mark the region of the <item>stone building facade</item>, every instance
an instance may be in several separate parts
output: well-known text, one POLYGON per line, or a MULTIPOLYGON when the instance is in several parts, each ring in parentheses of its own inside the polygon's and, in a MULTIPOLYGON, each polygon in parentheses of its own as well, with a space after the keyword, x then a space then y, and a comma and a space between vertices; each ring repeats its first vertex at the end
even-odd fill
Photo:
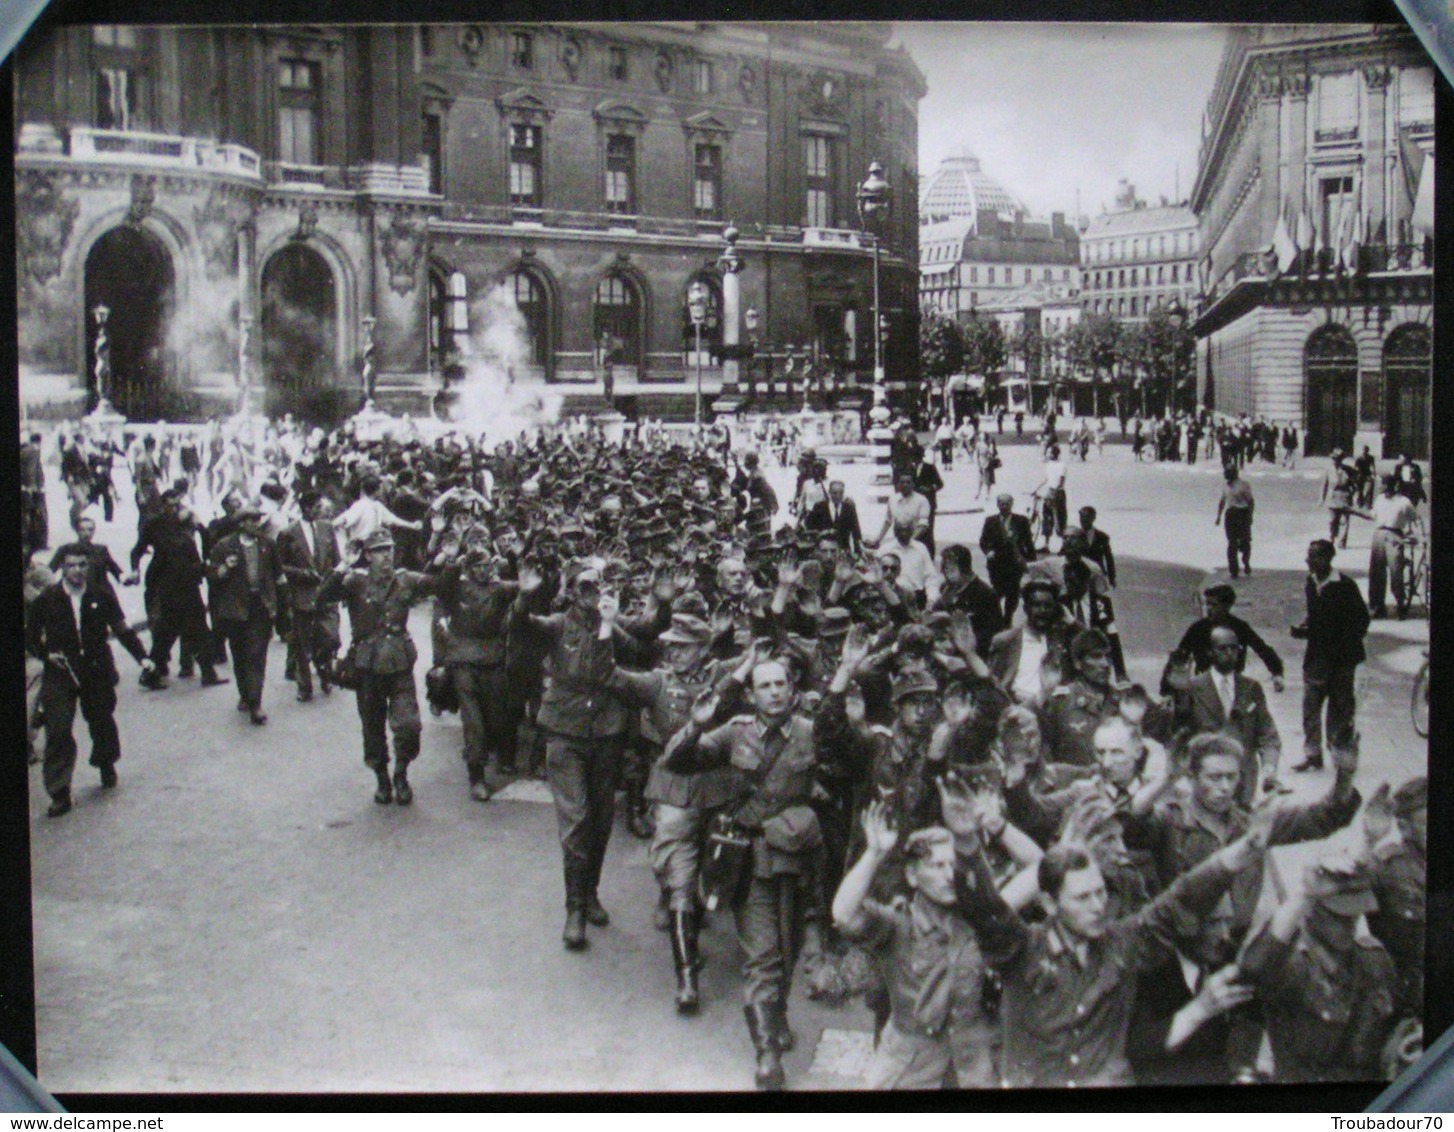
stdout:
POLYGON ((1197 321, 1199 397, 1215 409, 1292 421, 1305 430, 1310 455, 1369 445, 1377 455, 1429 458, 1432 383, 1434 98, 1432 65, 1407 27, 1374 24, 1242 27, 1231 31, 1206 114, 1199 169, 1191 200, 1201 230, 1197 321))
POLYGON ((1196 289, 1195 278, 1198 232, 1197 217, 1183 204, 1149 205, 1135 198, 1134 187, 1124 183, 1116 208, 1091 220, 1081 235, 1083 294, 1086 313, 1109 315, 1125 323, 1140 323, 1157 307, 1178 305, 1189 312, 1196 289))
POLYGON ((917 109, 924 78, 882 24, 630 24, 193 28, 39 27, 17 53, 17 170, 22 398, 29 407, 71 408, 97 393, 97 341, 110 364, 99 380, 128 416, 196 415, 238 404, 244 382, 258 405, 325 418, 357 407, 367 369, 382 406, 418 410, 430 404, 464 334, 489 353, 501 301, 518 333, 501 351, 514 378, 599 394, 608 371, 617 396, 690 389, 699 359, 686 307, 687 286, 700 280, 711 296, 700 360, 710 392, 722 382, 723 287, 717 262, 728 221, 739 228, 741 310, 756 309, 758 328, 739 330, 760 371, 793 347, 848 379, 872 376, 873 243, 879 239, 888 376, 913 379, 917 362, 917 109), (893 209, 873 234, 861 231, 854 191, 876 159, 896 193, 893 209))

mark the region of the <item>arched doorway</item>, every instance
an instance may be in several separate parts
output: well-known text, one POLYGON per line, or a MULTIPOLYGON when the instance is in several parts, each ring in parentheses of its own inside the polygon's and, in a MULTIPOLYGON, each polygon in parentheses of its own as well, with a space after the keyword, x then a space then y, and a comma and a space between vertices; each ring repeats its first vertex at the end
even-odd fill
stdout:
POLYGON ((593 306, 593 335, 599 349, 613 365, 637 367, 638 375, 644 367, 643 303, 639 287, 629 276, 614 272, 602 279, 596 290, 593 306))
POLYGON ((1350 331, 1342 325, 1330 324, 1317 329, 1309 338, 1305 347, 1305 359, 1307 456, 1328 455, 1335 447, 1351 453, 1357 428, 1357 346, 1350 331))
POLYGON ((1406 324, 1395 329, 1386 340, 1384 351, 1384 458, 1395 458, 1404 454, 1416 459, 1428 459, 1430 455, 1430 419, 1432 383, 1432 337, 1429 327, 1421 324, 1406 324))
POLYGON ((140 226, 124 225, 103 233, 88 253, 84 268, 88 408, 93 407, 104 392, 117 410, 133 420, 156 420, 168 410, 167 385, 170 374, 168 335, 175 298, 175 280, 171 256, 160 238, 140 226), (97 389, 95 371, 97 331, 96 307, 108 308, 105 327, 109 348, 110 374, 105 391, 97 389))
POLYGON ((334 277, 324 257, 303 243, 292 243, 275 253, 265 264, 261 278, 261 376, 266 388, 265 411, 270 415, 292 414, 311 421, 330 421, 356 409, 360 390, 338 388, 336 369, 336 290, 334 277))
POLYGON ((522 267, 515 270, 510 277, 509 284, 515 303, 524 323, 525 347, 525 361, 539 377, 549 380, 552 376, 554 355, 552 340, 552 317, 549 288, 537 271, 522 267))

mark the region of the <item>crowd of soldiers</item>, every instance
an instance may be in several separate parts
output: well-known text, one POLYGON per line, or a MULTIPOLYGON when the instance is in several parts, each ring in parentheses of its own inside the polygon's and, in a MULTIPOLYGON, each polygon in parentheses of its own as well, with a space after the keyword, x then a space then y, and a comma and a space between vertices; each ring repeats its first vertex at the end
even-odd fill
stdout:
POLYGON ((1369 610, 1326 539, 1308 548, 1302 771, 1332 773, 1315 801, 1290 805, 1278 771, 1282 744, 1261 684, 1243 670, 1250 648, 1282 689, 1282 660, 1232 609, 1233 587, 1209 588, 1206 615, 1186 629, 1155 692, 1128 681, 1115 618, 1115 561, 1089 507, 1051 555, 1004 494, 978 540, 985 577, 967 545, 933 546, 934 504, 921 493, 933 465, 911 434, 895 445, 895 490, 879 537, 864 539, 852 501, 811 452, 802 460, 793 522, 775 528, 780 503, 754 451, 734 452, 724 431, 681 438, 662 430, 613 443, 595 426, 542 430, 496 446, 462 435, 366 438, 347 426, 331 433, 271 428, 250 447, 228 437, 213 460, 207 432, 184 440, 178 468, 159 467, 154 441, 130 455, 140 523, 127 571, 100 545, 76 486, 82 445, 120 455, 123 445, 61 434, 76 537, 44 564, 46 539, 28 543, 28 638, 51 816, 71 810, 74 708, 81 706, 104 787, 117 783, 113 635, 140 663, 142 686, 163 695, 171 674, 219 686, 230 654, 239 710, 261 727, 269 641, 279 633, 299 702, 351 688, 378 805, 410 805, 422 729, 409 610, 432 601, 427 703, 462 720, 462 788, 481 804, 517 775, 544 774, 556 808, 565 900, 564 947, 581 952, 611 920, 598 892, 621 792, 628 832, 649 841, 660 896, 653 919, 668 938, 680 1014, 700 1012, 699 939, 713 912, 731 914, 743 955, 744 1011, 759 1089, 783 1088, 793 975, 831 1002, 862 996, 874 1013, 873 1086, 902 1088, 1358 1080, 1386 1077, 1417 1053, 1422 1000, 1426 779, 1359 794, 1355 690, 1369 610), (1267 849, 1331 838, 1362 813, 1356 847, 1322 852, 1289 896, 1267 849), (142 562, 150 649, 123 618, 112 583, 137 583, 142 562), (199 475, 221 504, 215 517, 200 512, 199 475), (1266 876, 1278 903, 1269 919, 1256 915, 1266 876))

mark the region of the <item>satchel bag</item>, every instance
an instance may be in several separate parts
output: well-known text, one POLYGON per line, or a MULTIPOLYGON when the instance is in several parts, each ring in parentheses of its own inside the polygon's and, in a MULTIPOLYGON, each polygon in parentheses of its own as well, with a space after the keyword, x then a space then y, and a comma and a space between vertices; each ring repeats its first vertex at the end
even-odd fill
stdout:
POLYGON ((726 815, 717 815, 713 821, 707 837, 706 849, 700 872, 700 886, 702 902, 709 911, 714 911, 723 904, 730 906, 735 900, 750 869, 752 856, 752 840, 750 834, 726 815))
POLYGON ((336 686, 351 691, 357 691, 359 684, 359 672, 357 664, 356 645, 351 644, 348 650, 341 659, 334 664, 334 682, 336 686))
POLYGON ((763 822, 762 831, 765 842, 770 849, 780 853, 801 854, 815 849, 822 845, 823 839, 816 812, 808 805, 797 805, 786 808, 763 822))

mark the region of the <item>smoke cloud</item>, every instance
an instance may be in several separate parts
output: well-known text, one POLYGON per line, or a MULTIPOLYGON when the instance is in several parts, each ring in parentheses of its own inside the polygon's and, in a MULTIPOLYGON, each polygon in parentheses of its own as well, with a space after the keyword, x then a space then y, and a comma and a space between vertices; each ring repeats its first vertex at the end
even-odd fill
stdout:
POLYGON ((460 361, 466 374, 456 387, 457 399, 449 412, 450 421, 468 433, 481 435, 496 443, 556 422, 564 398, 538 381, 529 380, 530 346, 526 322, 515 300, 511 286, 501 283, 469 305, 469 330, 460 361))

